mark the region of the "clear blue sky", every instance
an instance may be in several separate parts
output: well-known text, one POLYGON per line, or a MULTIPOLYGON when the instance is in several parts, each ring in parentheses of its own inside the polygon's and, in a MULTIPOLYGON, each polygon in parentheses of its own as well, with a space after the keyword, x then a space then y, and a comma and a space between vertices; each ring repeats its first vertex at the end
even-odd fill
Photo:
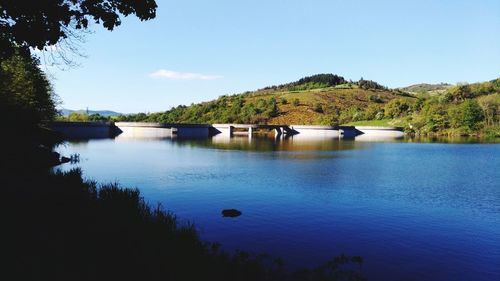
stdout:
POLYGON ((304 76, 320 73, 334 73, 357 81, 360 77, 377 81, 390 87, 398 87, 416 83, 473 82, 489 80, 500 76, 500 0, 315 0, 302 1, 290 0, 254 0, 250 1, 220 0, 193 0, 173 1, 157 0, 158 7, 156 19, 143 23, 133 17, 125 18, 122 25, 112 32, 96 27, 93 34, 87 35, 82 52, 88 57, 76 59, 82 66, 64 71, 49 68, 54 77, 55 90, 63 102, 62 107, 73 109, 109 109, 127 113, 163 111, 177 105, 210 100, 224 94, 231 94, 296 80, 304 76))

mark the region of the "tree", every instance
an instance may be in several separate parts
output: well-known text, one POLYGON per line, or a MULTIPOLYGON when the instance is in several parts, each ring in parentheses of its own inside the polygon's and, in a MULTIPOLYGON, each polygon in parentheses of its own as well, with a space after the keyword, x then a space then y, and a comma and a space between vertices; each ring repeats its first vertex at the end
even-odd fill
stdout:
POLYGON ((468 128, 473 130, 477 128, 479 124, 483 119, 484 117, 482 109, 476 100, 467 100, 461 105, 462 111, 462 122, 464 126, 468 128))
POLYGON ((388 88, 382 85, 381 85, 374 81, 370 80, 364 80, 362 77, 358 82, 359 87, 363 89, 383 90, 387 90, 388 88))
POLYGON ((278 108, 276 100, 273 98, 271 98, 268 103, 268 107, 265 113, 268 118, 277 117, 279 114, 280 113, 278 108))
POLYGON ((51 84, 44 73, 39 69, 39 61, 35 58, 15 54, 8 58, 0 61, 0 120, 11 120, 14 122, 7 122, 14 127, 24 127, 25 130, 36 127, 53 119, 57 113, 55 108, 56 100, 51 84))
POLYGON ((55 45, 62 40, 77 36, 78 32, 87 30, 91 21, 102 26, 108 30, 112 30, 121 24, 120 15, 126 16, 134 14, 141 20, 148 20, 155 17, 157 6, 155 0, 39 0, 35 1, 29 0, 1 0, 0 5, 0 58, 12 55, 16 47, 19 47, 24 55, 29 54, 29 47, 42 50, 47 46, 55 45))
POLYGON ((412 105, 405 99, 402 98, 398 99, 394 99, 387 103, 384 108, 385 112, 385 116, 391 118, 396 118, 405 116, 411 111, 412 105))
POLYGON ((500 122, 500 94, 492 94, 494 95, 490 95, 482 97, 478 101, 482 108, 484 113, 484 117, 487 125, 491 126, 494 125, 500 125, 499 120, 500 122))
POLYGON ((76 112, 71 112, 68 117, 68 121, 75 122, 88 122, 89 120, 89 115, 85 114, 81 114, 76 112))
POLYGON ((473 98, 474 95, 473 95, 471 87, 467 84, 463 84, 452 88, 447 91, 444 96, 445 101, 450 101, 456 103, 458 103, 466 100, 467 99, 473 98))

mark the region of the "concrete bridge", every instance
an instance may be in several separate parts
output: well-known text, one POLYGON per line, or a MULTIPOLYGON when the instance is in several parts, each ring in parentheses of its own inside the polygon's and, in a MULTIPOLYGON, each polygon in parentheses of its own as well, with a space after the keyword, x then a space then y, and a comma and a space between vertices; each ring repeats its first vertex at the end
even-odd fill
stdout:
POLYGON ((242 130, 246 131, 246 133, 250 138, 252 135, 254 130, 259 129, 274 130, 276 137, 286 136, 290 136, 298 133, 292 129, 289 125, 278 125, 256 124, 212 124, 213 131, 212 135, 216 135, 221 134, 221 136, 232 136, 236 133, 242 130))
POLYGON ((175 137, 182 138, 207 138, 212 136, 223 137, 231 137, 236 134, 246 134, 251 137, 255 129, 274 130, 276 138, 284 138, 294 136, 305 138, 354 138, 358 139, 361 135, 366 140, 383 137, 392 138, 397 138, 403 136, 402 128, 392 127, 343 126, 290 125, 244 124, 184 124, 162 123, 130 122, 52 122, 51 127, 68 138, 107 138, 116 136, 138 138, 171 138, 175 137))
POLYGON ((208 138, 211 134, 212 126, 208 124, 183 124, 161 123, 135 122, 117 122, 113 124, 120 130, 122 134, 133 137, 138 137, 165 138, 169 137, 192 138, 208 138))

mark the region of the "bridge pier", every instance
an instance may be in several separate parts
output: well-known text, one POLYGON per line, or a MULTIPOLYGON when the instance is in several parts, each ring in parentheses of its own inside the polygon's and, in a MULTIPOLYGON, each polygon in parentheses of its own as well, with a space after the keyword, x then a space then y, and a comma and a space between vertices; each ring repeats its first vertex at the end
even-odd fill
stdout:
POLYGON ((282 135, 282 129, 280 127, 276 127, 274 128, 275 130, 275 138, 280 138, 282 135))
POLYGON ((215 124, 211 126, 215 129, 214 131, 214 135, 218 135, 226 137, 232 137, 233 135, 234 128, 232 125, 228 124, 215 124))

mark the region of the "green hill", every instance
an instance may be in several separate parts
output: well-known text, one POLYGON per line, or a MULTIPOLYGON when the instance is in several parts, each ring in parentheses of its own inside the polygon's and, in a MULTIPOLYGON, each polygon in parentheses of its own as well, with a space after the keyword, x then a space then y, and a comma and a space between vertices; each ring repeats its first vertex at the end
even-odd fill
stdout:
POLYGON ((141 113, 127 116, 115 117, 114 121, 138 121, 172 123, 208 123, 297 124, 337 125, 342 124, 403 126, 408 132, 419 134, 468 135, 475 134, 500 136, 500 78, 487 82, 452 86, 448 84, 431 85, 421 84, 398 89, 390 89, 370 80, 348 81, 341 76, 330 74, 318 74, 285 84, 266 87, 255 91, 239 94, 222 96, 215 100, 186 106, 181 105, 164 112, 148 114, 141 113))
POLYGON ((453 87, 453 85, 445 83, 436 84, 432 84, 420 83, 422 84, 418 84, 407 86, 408 87, 399 88, 399 90, 410 93, 414 95, 423 94, 431 94, 429 95, 437 94, 441 94, 445 92, 449 89, 453 87))
POLYGON ((255 91, 234 95, 228 95, 222 96, 215 100, 187 106, 181 105, 164 112, 148 114, 139 114, 121 118, 120 120, 137 121, 193 123, 241 123, 264 124, 337 124, 368 119, 381 118, 384 106, 391 100, 400 99, 411 101, 417 99, 400 91, 393 91, 373 81, 361 80, 356 82, 346 81, 343 77, 331 74, 319 74, 312 76, 306 77, 294 82, 286 84, 266 87, 255 91))

